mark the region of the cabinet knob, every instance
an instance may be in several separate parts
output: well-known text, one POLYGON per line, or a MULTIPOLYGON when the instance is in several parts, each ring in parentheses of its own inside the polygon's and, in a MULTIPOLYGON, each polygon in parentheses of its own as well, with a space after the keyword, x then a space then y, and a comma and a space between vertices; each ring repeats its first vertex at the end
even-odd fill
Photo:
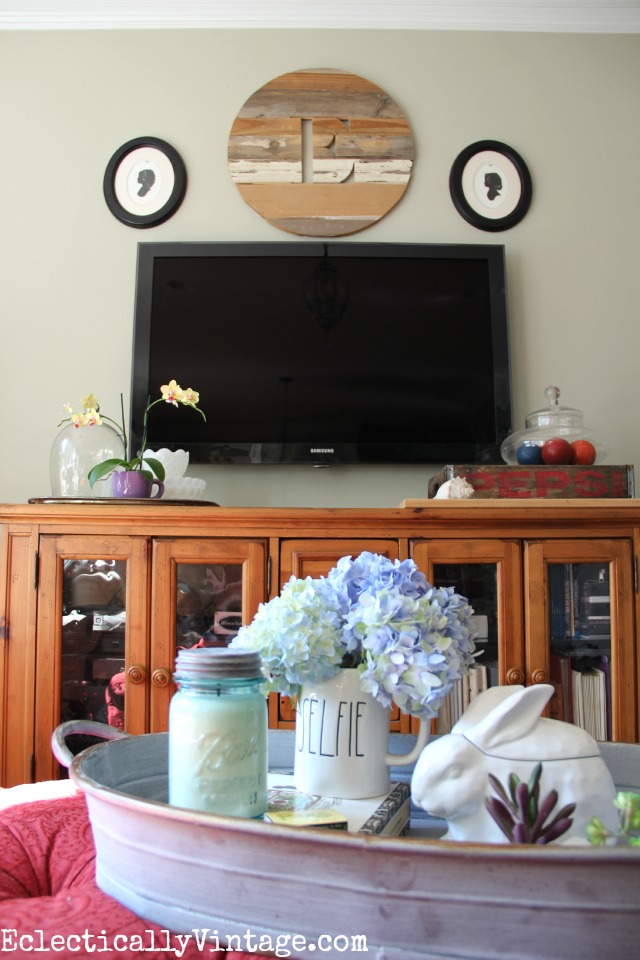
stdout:
POLYGON ((146 668, 142 665, 134 664, 129 667, 127 671, 127 678, 131 684, 139 684, 145 681, 147 674, 146 668))
POLYGON ((168 686, 171 680, 171 674, 169 670, 165 668, 159 668, 154 670, 151 677, 152 684, 156 687, 161 688, 168 686))
POLYGON ((531 679, 533 684, 544 684, 549 682, 549 676, 547 670, 543 669, 538 669, 533 671, 532 670, 531 679))
POLYGON ((517 685, 524 684, 525 676, 524 671, 520 668, 513 668, 507 671, 506 678, 507 684, 513 684, 517 685))

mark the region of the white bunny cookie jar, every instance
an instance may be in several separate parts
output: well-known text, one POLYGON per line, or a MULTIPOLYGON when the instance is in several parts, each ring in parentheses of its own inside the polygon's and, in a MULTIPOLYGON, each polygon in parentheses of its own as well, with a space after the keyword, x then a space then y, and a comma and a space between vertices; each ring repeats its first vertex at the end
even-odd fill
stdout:
POLYGON ((448 831, 443 839, 452 840, 503 843, 509 842, 485 807, 485 798, 495 796, 487 775, 492 774, 505 785, 511 773, 527 781, 538 761, 542 763, 540 790, 541 799, 554 789, 558 792, 558 809, 571 802, 576 802, 571 828, 556 842, 572 844, 587 844, 585 826, 595 815, 610 829, 616 829, 615 787, 595 741, 585 730, 570 723, 539 717, 553 691, 552 685, 540 684, 526 687, 516 685, 489 688, 474 699, 451 732, 428 744, 421 753, 412 777, 412 799, 421 808, 448 821, 448 831))

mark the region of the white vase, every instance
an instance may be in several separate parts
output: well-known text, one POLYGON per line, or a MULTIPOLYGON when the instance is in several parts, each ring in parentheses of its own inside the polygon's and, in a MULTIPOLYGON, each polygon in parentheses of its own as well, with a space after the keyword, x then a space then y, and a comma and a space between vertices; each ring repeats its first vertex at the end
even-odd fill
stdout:
POLYGON ((359 672, 355 669, 344 669, 328 681, 302 685, 296 704, 296 737, 294 767, 295 784, 298 789, 309 794, 346 799, 361 799, 385 795, 390 789, 390 766, 410 764, 416 761, 428 739, 429 725, 422 719, 416 746, 408 755, 395 755, 388 752, 390 710, 384 707, 362 688, 359 672))
POLYGON ((111 476, 96 482, 92 489, 89 483, 88 472, 97 464, 105 460, 115 458, 124 459, 124 452, 122 439, 115 429, 103 421, 100 425, 76 427, 71 422, 61 429, 54 440, 50 456, 50 473, 52 497, 76 497, 83 498, 112 497, 111 476))

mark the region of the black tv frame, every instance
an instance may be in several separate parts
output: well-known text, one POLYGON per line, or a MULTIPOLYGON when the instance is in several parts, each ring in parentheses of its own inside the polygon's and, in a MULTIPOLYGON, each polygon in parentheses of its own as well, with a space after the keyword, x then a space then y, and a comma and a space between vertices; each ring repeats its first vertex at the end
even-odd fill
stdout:
MULTIPOLYGON (((191 463, 224 464, 287 463, 323 465, 392 464, 501 463, 500 442, 512 432, 512 411, 505 250, 501 244, 457 244, 317 241, 265 242, 241 241, 170 241, 138 243, 131 394, 130 433, 133 450, 141 442, 142 418, 149 397, 157 396, 159 384, 149 383, 149 351, 151 331, 154 263, 158 257, 296 257, 321 258, 376 257, 387 258, 426 257, 430 258, 483 259, 488 263, 490 286, 495 408, 495 437, 491 443, 420 443, 376 444, 373 450, 360 443, 315 446, 301 443, 281 444, 275 457, 266 454, 262 459, 255 457, 255 448, 260 446, 260 437, 253 438, 253 443, 216 443, 165 439, 148 443, 150 447, 161 445, 173 449, 189 449, 191 463)), ((201 390, 201 384, 183 384, 201 390)), ((215 420, 215 410, 207 410, 208 414, 215 420)), ((176 424, 176 434, 180 435, 180 423, 176 424)))

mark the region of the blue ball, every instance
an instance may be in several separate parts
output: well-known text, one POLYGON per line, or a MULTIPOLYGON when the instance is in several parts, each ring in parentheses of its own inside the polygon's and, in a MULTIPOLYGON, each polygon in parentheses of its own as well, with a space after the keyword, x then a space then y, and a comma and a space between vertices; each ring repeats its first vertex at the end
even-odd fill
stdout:
POLYGON ((524 465, 533 465, 542 464, 542 449, 540 445, 524 442, 518 449, 516 453, 516 458, 518 463, 524 465))

